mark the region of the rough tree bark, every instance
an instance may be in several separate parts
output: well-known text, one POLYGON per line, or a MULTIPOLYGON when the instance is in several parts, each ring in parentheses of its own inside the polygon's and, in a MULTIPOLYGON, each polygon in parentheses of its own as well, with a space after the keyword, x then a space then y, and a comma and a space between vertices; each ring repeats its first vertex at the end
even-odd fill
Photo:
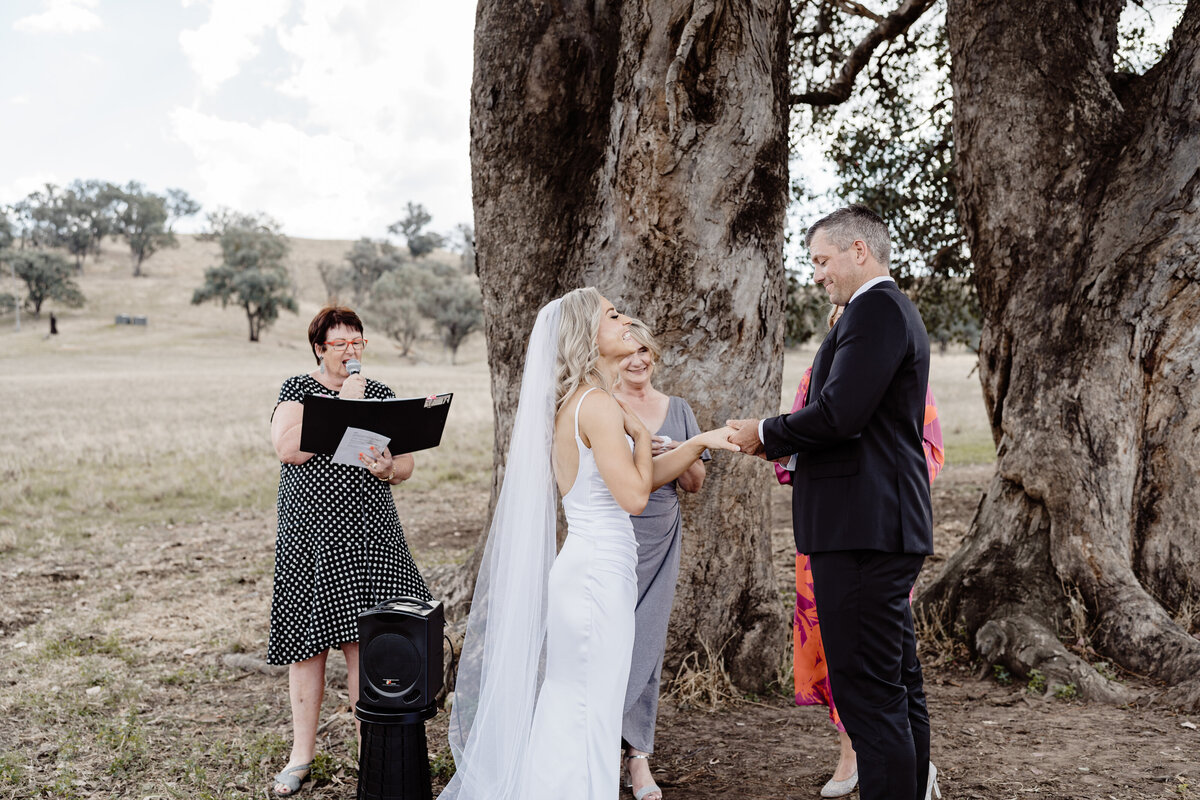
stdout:
POLYGON ((998 451, 997 469, 962 547, 919 601, 926 611, 964 622, 982 655, 1024 673, 1036 666, 1058 683, 1075 682, 1088 695, 1122 699, 1128 695, 1059 643, 1073 611, 1086 611, 1092 643, 1103 656, 1170 685, 1165 701, 1200 709, 1200 643, 1172 620, 1200 601, 1200 497, 1196 485, 1200 459, 1200 325, 1200 1, 1189 1, 1166 56, 1144 77, 1115 76, 1112 57, 1122 0, 1083 4, 1068 0, 950 0, 948 8, 960 212, 970 243, 985 322, 980 354, 981 379, 998 451))
MULTIPOLYGON (((493 498, 502 476, 528 333, 540 305, 578 286, 595 285, 623 311, 642 318, 661 334, 666 350, 657 378, 662 390, 688 398, 703 426, 777 407, 780 395, 784 285, 782 266, 783 225, 787 196, 787 6, 770 0, 645 0, 627 3, 575 0, 519 3, 481 0, 477 9, 472 115, 472 163, 478 268, 482 285, 495 417, 493 498)), ((669 670, 691 651, 720 651, 732 676, 743 688, 761 688, 773 678, 783 657, 788 627, 772 574, 766 480, 760 463, 722 454, 713 460, 703 493, 686 504, 683 563, 668 645, 669 670)), ((459 594, 473 585, 477 556, 454 577, 459 594)))

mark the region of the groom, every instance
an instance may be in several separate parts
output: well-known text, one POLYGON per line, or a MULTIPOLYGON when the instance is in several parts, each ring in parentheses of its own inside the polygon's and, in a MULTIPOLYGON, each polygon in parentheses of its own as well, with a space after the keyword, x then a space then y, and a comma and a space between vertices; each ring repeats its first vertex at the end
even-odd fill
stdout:
POLYGON ((798 412, 767 419, 730 421, 737 430, 729 439, 747 453, 775 460, 791 457, 793 476, 793 527, 798 552, 810 554, 815 596, 832 688, 840 715, 857 753, 861 800, 921 800, 927 793, 930 730, 908 596, 926 556, 932 553, 931 503, 922 436, 929 365, 928 335, 917 310, 888 274, 890 247, 886 223, 869 209, 858 205, 842 208, 815 223, 806 234, 816 281, 845 312, 830 331, 815 355, 807 401, 798 412))

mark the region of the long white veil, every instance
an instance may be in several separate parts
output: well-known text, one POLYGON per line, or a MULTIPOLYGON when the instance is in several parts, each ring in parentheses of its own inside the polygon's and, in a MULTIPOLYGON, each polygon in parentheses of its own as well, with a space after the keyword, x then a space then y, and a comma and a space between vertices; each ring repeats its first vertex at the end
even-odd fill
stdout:
POLYGON ((500 496, 492 520, 474 592, 457 678, 448 736, 457 771, 438 800, 505 800, 521 796, 521 779, 536 698, 543 677, 548 575, 555 556, 556 495, 551 460, 555 407, 555 369, 561 300, 555 299, 540 310, 529 341, 518 404, 500 496))

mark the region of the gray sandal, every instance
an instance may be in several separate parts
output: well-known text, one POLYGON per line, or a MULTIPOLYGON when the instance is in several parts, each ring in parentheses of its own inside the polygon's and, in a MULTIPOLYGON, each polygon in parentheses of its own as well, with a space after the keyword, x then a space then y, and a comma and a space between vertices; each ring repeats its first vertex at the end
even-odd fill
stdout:
POLYGON ((286 767, 272 779, 271 792, 276 797, 291 797, 297 794, 302 784, 309 779, 311 772, 311 762, 286 767), (279 792, 275 789, 275 785, 282 785, 288 788, 288 792, 279 792), (302 776, 295 774, 301 771, 305 771, 302 776))
MULTIPOLYGON (((635 800, 643 800, 646 796, 654 793, 658 793, 660 800, 664 797, 661 789, 652 779, 651 783, 639 790, 633 792, 635 800)), ((645 754, 639 755, 626 755, 625 760, 639 759, 648 760, 649 756, 645 754)), ((630 772, 629 777, 626 787, 632 789, 632 777, 630 772)))

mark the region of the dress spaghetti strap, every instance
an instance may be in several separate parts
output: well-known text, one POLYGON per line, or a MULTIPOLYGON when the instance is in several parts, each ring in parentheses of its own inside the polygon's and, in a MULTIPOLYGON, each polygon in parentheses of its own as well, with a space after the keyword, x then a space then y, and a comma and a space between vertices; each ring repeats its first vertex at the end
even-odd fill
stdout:
POLYGON ((589 393, 597 389, 599 387, 592 387, 583 393, 577 404, 574 415, 574 434, 576 439, 579 439, 578 415, 583 401, 589 393))

